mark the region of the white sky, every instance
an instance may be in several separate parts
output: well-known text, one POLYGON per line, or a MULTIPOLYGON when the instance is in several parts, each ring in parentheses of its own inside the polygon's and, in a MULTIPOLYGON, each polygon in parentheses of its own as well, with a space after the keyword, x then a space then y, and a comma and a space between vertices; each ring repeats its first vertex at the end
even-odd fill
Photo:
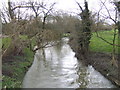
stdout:
MULTIPOLYGON (((76 4, 75 0, 61 0, 57 0, 59 5, 58 4, 58 8, 60 8, 66 10, 73 10, 73 11, 77 9, 78 9, 78 5, 76 4)), ((90 10, 91 9, 93 9, 96 5, 98 8, 98 1, 100 0, 88 0, 90 10)), ((76 1, 80 2, 81 6, 82 5, 84 4, 84 0, 77 0, 76 1)))
MULTIPOLYGON (((67 10, 72 11, 73 11, 77 9, 78 7, 78 6, 75 1, 81 2, 80 3, 82 6, 84 4, 84 0, 45 0, 43 1, 52 2, 57 2, 56 8, 57 7, 59 9, 65 10, 69 11, 67 10)), ((90 10, 93 10, 99 8, 100 0, 87 0, 89 5, 90 10)), ((6 2, 9 0, 0 0, 0 3, 1 4, 1 2, 6 2)), ((10 0, 13 1, 28 1, 26 0, 10 0)), ((38 0, 40 1, 42 0, 38 0)), ((103 1, 105 0, 101 0, 103 1)), ((109 1, 110 0, 108 0, 108 1, 109 1)), ((1 5, 0 5, 0 6, 1 6, 1 5)))
MULTIPOLYGON (((53 2, 57 2, 56 6, 55 4, 55 9, 59 9, 70 12, 74 12, 79 13, 78 8, 79 10, 79 8, 75 1, 78 1, 82 7, 83 5, 84 7, 84 0, 44 0, 42 1, 47 1, 48 3, 53 2)), ((100 0, 86 0, 88 1, 89 9, 93 12, 97 12, 100 8, 100 0)), ((110 9, 114 8, 114 6, 108 3, 107 4, 108 9, 110 9)), ((107 14, 107 11, 104 9, 102 10, 103 14, 107 14)), ((0 5, 1 3, 2 2, 7 2, 7 0, 0 0, 0 5)), ((22 1, 20 0, 10 0, 13 1, 22 1)), ((111 0, 107 0, 108 2, 111 0)), ((113 14, 112 14, 113 16, 115 15, 113 14)), ((37 0, 40 1, 42 0, 37 0)), ((21 0, 23 1, 25 1, 23 0, 21 0)), ((101 0, 103 1, 105 0, 101 0)), ((0 6, 1 8, 1 4, 0 6)), ((25 0, 26 1, 28 0, 25 0)))

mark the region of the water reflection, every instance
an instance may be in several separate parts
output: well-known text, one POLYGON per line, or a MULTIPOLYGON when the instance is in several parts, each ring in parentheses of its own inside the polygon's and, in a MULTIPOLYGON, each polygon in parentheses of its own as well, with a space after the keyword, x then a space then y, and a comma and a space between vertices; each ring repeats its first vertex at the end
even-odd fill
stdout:
POLYGON ((91 66, 86 67, 79 62, 78 63, 76 56, 75 58, 75 54, 70 47, 70 46, 65 42, 69 40, 67 39, 63 39, 63 43, 62 44, 57 46, 51 47, 44 49, 45 51, 45 56, 46 56, 45 60, 42 54, 42 50, 38 50, 35 55, 33 64, 32 65, 28 72, 27 71, 26 75, 24 79, 23 86, 25 88, 94 88, 92 87, 101 88, 110 88, 114 87, 111 83, 98 72, 94 70, 95 69, 91 66))

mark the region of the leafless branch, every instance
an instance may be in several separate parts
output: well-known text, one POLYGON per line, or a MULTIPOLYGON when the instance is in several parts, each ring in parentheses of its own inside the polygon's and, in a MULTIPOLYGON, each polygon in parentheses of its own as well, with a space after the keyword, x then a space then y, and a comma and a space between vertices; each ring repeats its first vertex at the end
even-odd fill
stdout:
POLYGON ((43 46, 38 47, 34 50, 32 51, 35 52, 40 49, 45 48, 51 47, 55 46, 59 44, 59 42, 56 43, 48 46, 47 47, 48 43, 47 43, 43 46))
POLYGON ((101 2, 104 6, 107 11, 108 15, 109 15, 109 19, 111 19, 116 25, 117 21, 116 23, 115 19, 112 18, 110 12, 105 4, 105 2, 104 2, 101 0, 100 0, 101 2))
POLYGON ((76 1, 77 4, 83 13, 83 8, 81 7, 80 3, 76 1))

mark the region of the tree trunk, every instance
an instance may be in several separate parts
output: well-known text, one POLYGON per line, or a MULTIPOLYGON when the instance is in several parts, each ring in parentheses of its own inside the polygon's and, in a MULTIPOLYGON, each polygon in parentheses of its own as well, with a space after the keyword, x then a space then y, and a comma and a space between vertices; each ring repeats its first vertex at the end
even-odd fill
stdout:
POLYGON ((78 53, 82 55, 79 55, 83 58, 81 59, 87 59, 88 54, 89 50, 89 45, 91 37, 91 24, 90 15, 88 7, 88 4, 85 0, 85 8, 80 15, 82 20, 82 23, 81 27, 82 25, 81 32, 79 34, 79 39, 78 37, 79 41, 78 39, 79 46, 78 53))
POLYGON ((8 0, 8 7, 9 13, 11 20, 14 19, 14 13, 12 9, 11 2, 12 1, 8 0))

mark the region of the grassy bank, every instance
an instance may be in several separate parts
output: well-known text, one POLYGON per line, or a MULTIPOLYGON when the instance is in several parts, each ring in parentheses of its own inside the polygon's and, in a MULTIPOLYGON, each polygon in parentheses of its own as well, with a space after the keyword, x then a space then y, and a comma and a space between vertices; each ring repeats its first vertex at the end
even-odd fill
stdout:
MULTIPOLYGON (((95 52, 99 52, 110 53, 112 52, 112 48, 113 46, 109 44, 97 37, 96 33, 93 33, 91 40, 90 46, 90 50, 95 52)), ((98 32, 100 36, 109 42, 112 43, 113 38, 114 34, 113 36, 114 32, 114 30, 110 30, 112 31, 100 31, 98 32)), ((118 44, 118 34, 116 37, 116 44, 118 44)), ((118 47, 116 47, 116 54, 118 51, 118 47)))
MULTIPOLYGON (((2 87, 5 88, 21 88, 23 79, 25 74, 30 66, 31 66, 32 63, 34 58, 34 53, 32 51, 31 52, 29 48, 25 48, 23 51, 23 54, 21 55, 16 55, 18 56, 11 55, 6 57, 2 59, 3 64, 2 65, 2 69, 3 75, 2 79, 3 79, 2 83, 2 87)), ((9 45, 11 41, 11 39, 7 37, 8 38, 3 38, 2 43, 4 44, 4 48, 7 48, 9 45)))
MULTIPOLYGON (((33 56, 34 58, 33 54, 34 56, 33 52, 32 52, 27 48, 25 48, 24 53, 24 55, 20 56, 10 56, 7 58, 5 59, 11 59, 13 60, 9 60, 12 62, 7 62, 3 63, 2 67, 3 69, 3 80, 2 85, 3 87, 12 88, 21 88, 23 79, 26 72, 31 65, 33 61, 33 56)), ((5 60, 4 58, 3 60, 5 60)))
MULTIPOLYGON (((120 87, 120 83, 118 73, 119 72, 117 67, 115 65, 111 64, 112 59, 111 56, 112 50, 113 46, 109 44, 97 37, 96 33, 93 33, 93 34, 90 45, 90 49, 92 52, 90 57, 92 58, 90 59, 89 60, 89 64, 91 65, 104 76, 109 80, 111 81, 113 85, 118 86, 120 87)), ((110 30, 112 31, 102 31, 98 32, 100 36, 106 40, 111 43, 113 42, 114 35, 112 34, 114 34, 114 30, 110 30)), ((116 44, 118 44, 118 34, 116 37, 116 44)), ((116 45, 115 50, 116 48, 116 52, 118 55, 118 48, 116 45)))

